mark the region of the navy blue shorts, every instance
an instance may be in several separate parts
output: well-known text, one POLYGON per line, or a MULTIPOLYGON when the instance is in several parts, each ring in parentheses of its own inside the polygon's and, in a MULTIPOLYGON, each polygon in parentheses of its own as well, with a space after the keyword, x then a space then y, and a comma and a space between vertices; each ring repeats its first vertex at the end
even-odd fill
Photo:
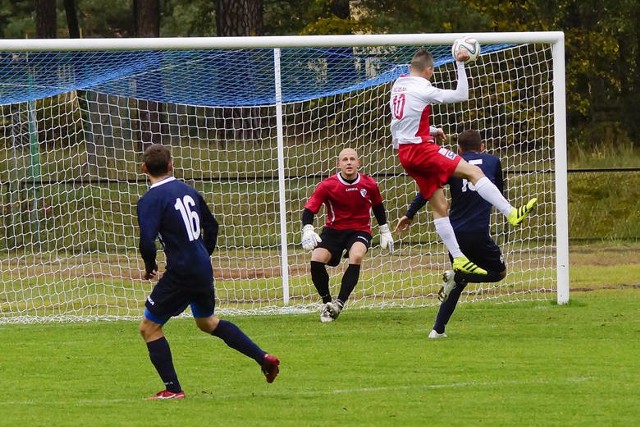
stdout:
POLYGON ((367 250, 370 248, 372 235, 369 233, 357 230, 337 230, 325 227, 324 227, 320 236, 322 240, 317 247, 323 248, 327 250, 331 253, 331 259, 327 264, 330 266, 335 266, 339 265, 344 251, 348 251, 343 256, 348 259, 348 252, 352 245, 357 241, 361 242, 366 246, 367 250))
POLYGON ((176 280, 166 273, 163 276, 154 287, 145 304, 145 310, 144 314, 146 318, 156 323, 163 324, 167 322, 171 317, 177 316, 184 312, 189 305, 195 318, 208 317, 214 314, 215 306, 215 292, 212 280, 208 286, 197 286, 191 281, 176 280))
POLYGON ((506 267, 503 256, 500 249, 488 233, 455 233, 461 250, 468 259, 484 269, 499 272, 505 271, 506 267))

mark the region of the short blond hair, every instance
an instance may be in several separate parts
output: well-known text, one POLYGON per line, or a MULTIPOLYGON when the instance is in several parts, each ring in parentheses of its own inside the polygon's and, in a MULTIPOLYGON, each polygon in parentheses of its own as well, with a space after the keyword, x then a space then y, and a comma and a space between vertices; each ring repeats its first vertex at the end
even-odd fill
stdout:
POLYGON ((411 68, 418 72, 422 72, 427 68, 433 66, 433 56, 426 48, 420 48, 413 56, 410 64, 411 68))

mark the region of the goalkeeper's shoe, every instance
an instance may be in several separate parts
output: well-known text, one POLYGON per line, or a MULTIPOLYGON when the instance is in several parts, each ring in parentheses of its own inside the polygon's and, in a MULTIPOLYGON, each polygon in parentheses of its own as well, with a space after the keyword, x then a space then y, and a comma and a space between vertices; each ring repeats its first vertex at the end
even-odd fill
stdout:
POLYGON ((487 271, 481 268, 471 261, 464 257, 458 257, 453 259, 453 270, 458 272, 481 275, 487 275, 487 271))
POLYGON ((173 392, 168 390, 163 390, 147 398, 147 400, 157 400, 180 399, 185 399, 185 393, 182 391, 177 392, 173 392))
POLYGON ((262 363, 261 369, 268 383, 272 383, 275 379, 279 373, 279 367, 280 361, 275 355, 265 354, 262 363))
POLYGON ((429 333, 428 338, 431 339, 436 339, 443 338, 447 338, 447 337, 446 333, 439 333, 435 330, 433 330, 429 333))
POLYGON ((338 300, 336 301, 327 303, 326 306, 329 311, 331 316, 333 320, 336 320, 338 317, 343 308, 343 304, 338 300))
POLYGON ((455 277, 455 272, 450 270, 446 270, 443 275, 443 285, 438 292, 438 298, 441 302, 445 302, 447 300, 450 293, 456 286, 455 277))
POLYGON ((331 312, 328 306, 329 303, 322 305, 321 310, 320 319, 322 323, 332 322, 334 319, 331 314, 331 312))
POLYGON ((519 225, 524 219, 528 213, 533 209, 537 202, 537 198, 533 198, 527 202, 527 204, 518 208, 514 208, 507 217, 508 222, 512 225, 515 226, 519 225))

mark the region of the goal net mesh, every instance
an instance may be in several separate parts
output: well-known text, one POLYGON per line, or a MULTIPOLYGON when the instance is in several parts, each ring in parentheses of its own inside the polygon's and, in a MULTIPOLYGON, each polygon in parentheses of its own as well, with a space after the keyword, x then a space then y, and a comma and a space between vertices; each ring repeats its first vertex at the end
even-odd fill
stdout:
MULTIPOLYGON (((316 311, 320 302, 309 275, 310 253, 300 248, 301 216, 304 204, 320 180, 336 173, 337 154, 345 147, 356 148, 362 160, 361 172, 372 175, 380 185, 392 230, 417 192, 416 183, 403 172, 389 138, 389 92, 391 83, 406 70, 416 45, 330 48, 56 51, 0 52, 0 192, 0 323, 139 318, 153 283, 141 279, 142 262, 138 253, 136 202, 150 184, 140 171, 141 153, 152 142, 171 146, 176 176, 202 192, 221 226, 217 249, 212 256, 218 314, 316 311)), ((488 150, 502 159, 507 197, 516 207, 535 195, 540 199, 536 212, 519 228, 510 227, 501 214, 494 214, 491 232, 503 250, 509 275, 500 283, 468 285, 460 301, 494 300, 498 302, 549 299, 556 290, 555 150, 551 46, 547 44, 486 45, 477 62, 467 65, 470 85, 470 101, 434 107, 433 123, 451 136, 469 128, 480 130, 488 150)), ((396 250, 392 255, 380 249, 378 227, 373 218, 373 245, 365 259, 360 280, 347 305, 351 308, 419 307, 436 305, 443 271, 450 268, 446 250, 434 230, 428 208, 418 213, 408 233, 396 237, 396 250)), ((437 59, 433 83, 439 88, 454 88, 455 70, 449 46, 427 46, 437 59)), ((332 293, 336 294, 346 263, 329 269, 332 293)), ((323 209, 314 221, 319 232, 326 216, 323 209)), ((442 144, 455 150, 455 137, 442 144)), ((162 271, 164 256, 159 248, 159 264, 162 271)))

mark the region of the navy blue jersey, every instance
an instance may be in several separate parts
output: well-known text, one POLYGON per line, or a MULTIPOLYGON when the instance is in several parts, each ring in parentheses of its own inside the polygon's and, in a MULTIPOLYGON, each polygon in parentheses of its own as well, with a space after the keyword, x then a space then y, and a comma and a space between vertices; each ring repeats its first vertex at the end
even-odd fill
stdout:
MULTIPOLYGON (((451 201, 449 216, 452 226, 456 233, 487 233, 489 229, 490 217, 492 205, 481 197, 476 191, 473 184, 464 179, 451 177, 448 182, 450 187, 451 201)), ((503 192, 503 177, 500 159, 492 154, 473 152, 469 152, 461 155, 466 161, 481 168, 486 177, 494 183, 500 192, 503 192)), ((412 219, 416 212, 426 204, 427 200, 422 198, 422 193, 418 193, 407 211, 406 216, 412 219)))
MULTIPOLYGON (((452 226, 456 233, 461 232, 485 232, 489 231, 490 216, 492 205, 486 201, 477 193, 473 184, 464 179, 451 177, 448 182, 450 187, 451 201, 449 216, 452 226)), ((500 192, 503 192, 503 180, 501 162, 499 158, 491 154, 486 153, 470 152, 461 156, 469 163, 480 167, 487 178, 494 183, 500 192)))
POLYGON ((218 224, 201 195, 192 187, 172 176, 152 185, 148 191, 139 199, 137 213, 140 230, 140 239, 139 248, 147 272, 153 271, 156 264, 156 237, 161 242, 166 256, 166 269, 165 274, 182 281, 183 278, 193 285, 211 285, 213 278, 210 256, 215 247, 218 233, 218 224))

